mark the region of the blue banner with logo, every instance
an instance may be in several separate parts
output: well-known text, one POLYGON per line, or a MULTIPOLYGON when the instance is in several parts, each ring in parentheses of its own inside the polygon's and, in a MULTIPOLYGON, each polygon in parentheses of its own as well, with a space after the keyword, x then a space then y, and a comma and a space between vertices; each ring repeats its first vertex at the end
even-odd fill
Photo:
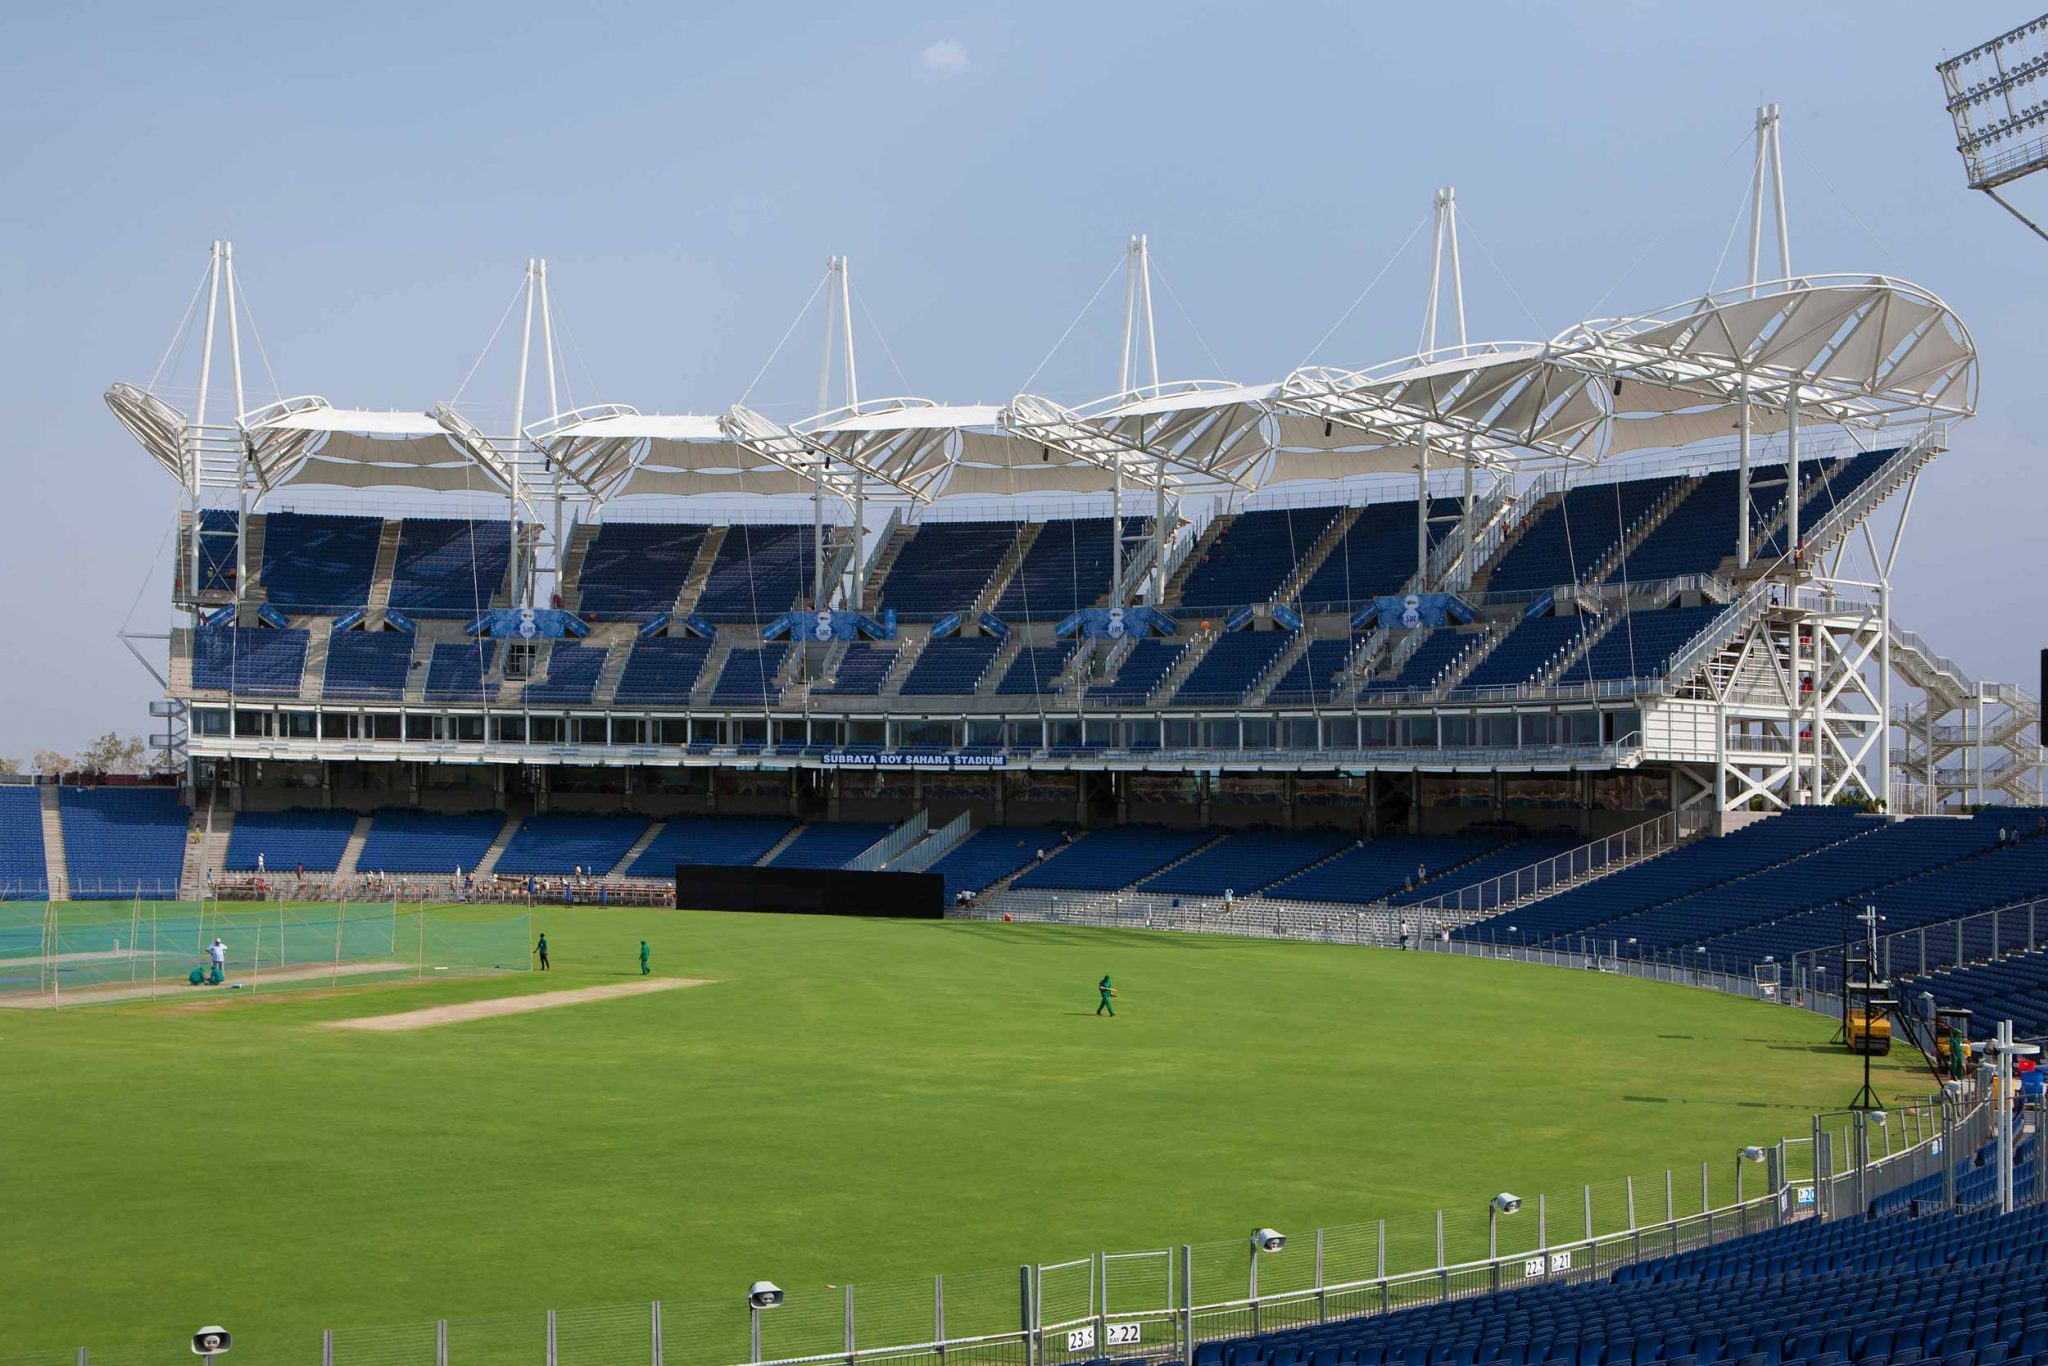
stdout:
POLYGON ((561 609, 507 609, 490 610, 469 623, 466 634, 497 639, 501 638, 535 640, 544 639, 580 638, 588 634, 588 627, 572 613, 561 609))
POLYGON ((1436 628, 1451 623, 1468 623, 1474 618, 1471 609, 1453 594, 1432 593, 1382 596, 1374 601, 1378 623, 1387 630, 1436 628))
POLYGON ((994 769, 1006 767, 1006 755, 999 751, 952 752, 948 751, 906 751, 834 750, 824 754, 820 761, 827 767, 846 767, 947 770, 974 769, 994 769))
POLYGON ((1177 621, 1155 608, 1140 605, 1131 607, 1089 608, 1075 612, 1055 626, 1056 638, 1066 639, 1078 636, 1085 639, 1103 639, 1144 638, 1151 635, 1168 636, 1177 631, 1177 621))
POLYGON ((816 643, 849 642, 859 639, 879 640, 892 639, 895 634, 893 620, 879 621, 863 612, 834 610, 788 612, 775 619, 762 631, 762 638, 768 642, 788 637, 793 642, 816 643))

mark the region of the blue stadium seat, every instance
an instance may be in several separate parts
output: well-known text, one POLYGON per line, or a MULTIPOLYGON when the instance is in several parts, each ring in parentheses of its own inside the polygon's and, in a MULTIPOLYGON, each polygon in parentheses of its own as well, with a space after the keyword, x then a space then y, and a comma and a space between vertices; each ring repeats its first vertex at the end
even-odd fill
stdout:
POLYGON ((906 696, 939 695, 948 696, 972 694, 1003 643, 992 636, 948 637, 929 641, 910 668, 899 691, 906 696))
MULTIPOLYGON (((1411 501, 1368 504, 1303 586, 1298 598, 1304 611, 1352 610, 1375 597, 1399 593, 1416 570, 1416 502, 1411 501)), ((1457 499, 1433 498, 1429 508, 1429 541, 1432 546, 1456 526, 1463 509, 1457 499)))
POLYGON ((699 524, 608 522, 597 527, 586 548, 576 582, 578 614, 587 621, 649 618, 673 609, 710 529, 699 524))
POLYGON ((1219 635, 1180 683, 1173 700, 1182 704, 1241 704, 1245 696, 1294 640, 1291 633, 1283 631, 1245 631, 1219 635))
POLYGON ((510 559, 511 534, 507 522, 493 520, 406 518, 401 525, 390 591, 390 606, 414 617, 471 619, 490 607, 493 599, 505 591, 510 559))
POLYGON ((672 878, 677 865, 753 866, 791 830, 795 822, 784 818, 692 817, 671 817, 627 871, 635 878, 672 878))
POLYGON ((499 874, 565 876, 580 868, 586 876, 601 877, 613 871, 647 829, 649 818, 632 814, 545 813, 532 815, 521 821, 493 870, 499 874))
POLYGON ((563 705, 589 705, 593 701, 597 685, 609 652, 603 648, 578 646, 558 641, 549 649, 545 680, 528 684, 522 694, 525 701, 532 703, 563 705))
POLYGON ((813 528, 807 525, 735 523, 727 529, 696 606, 697 614, 714 623, 741 622, 765 623, 793 608, 811 589, 814 576, 813 528))
POLYGON ((894 827, 885 823, 839 822, 822 822, 808 825, 769 862, 774 867, 832 869, 843 867, 848 861, 888 835, 894 827))
POLYGON ((1114 677, 1110 681, 1091 684, 1086 691, 1090 700, 1136 704, 1144 702, 1166 677, 1191 643, 1185 639, 1172 638, 1164 639, 1149 638, 1135 642, 1124 656, 1114 677))
POLYGON ((330 873, 338 868, 357 819, 355 812, 326 810, 292 810, 286 811, 237 813, 222 864, 226 871, 255 871, 259 865, 277 874, 299 871, 330 873))
POLYGON ((1500 835, 1484 833, 1454 836, 1389 835, 1369 840, 1352 840, 1353 847, 1319 865, 1272 883, 1264 889, 1267 896, 1283 899, 1370 904, 1441 876, 1498 847, 1504 841, 1500 835))
POLYGON ((862 641, 848 644, 830 684, 816 690, 822 695, 855 696, 877 696, 898 656, 896 645, 880 646, 862 641))
POLYGON ((220 626, 197 628, 193 638, 192 680, 194 688, 224 691, 244 696, 294 696, 300 691, 308 643, 308 632, 302 629, 274 629, 266 627, 220 626))
POLYGON ((776 681, 786 661, 791 647, 785 642, 777 642, 762 646, 735 646, 729 652, 713 689, 712 700, 717 703, 732 705, 769 704, 779 700, 780 689, 776 681))
POLYGON ((1269 603, 1303 557, 1317 544, 1341 510, 1336 505, 1247 511, 1237 515, 1185 575, 1179 602, 1180 611, 1220 613, 1232 607, 1269 603))
POLYGON ((500 813, 490 811, 458 814, 396 809, 377 812, 357 863, 358 872, 368 873, 452 875, 457 869, 473 870, 487 853, 506 820, 500 813))
POLYGON ((1268 702, 1279 705, 1324 703, 1334 698, 1338 689, 1336 676, 1348 662, 1356 644, 1347 636, 1342 638, 1314 640, 1274 684, 1267 696, 1268 702))
POLYGON ((692 637, 650 637, 634 643, 616 687, 615 700, 621 703, 688 702, 698 684, 714 642, 692 637))
POLYGON ((1039 850, 1057 849, 1068 830, 1062 826, 994 826, 976 830, 928 870, 945 878, 945 896, 949 902, 962 890, 978 892, 1032 862, 1039 850))
POLYGON ((428 701, 479 704, 495 700, 499 686, 485 677, 492 664, 495 646, 491 641, 480 638, 470 641, 435 644, 430 654, 424 696, 428 701))
POLYGON ((76 900, 141 898, 146 899, 175 899, 179 893, 190 816, 173 787, 62 787, 59 802, 71 898, 76 900))
POLYGON ((1015 887, 1108 891, 1128 886, 1196 850, 1212 837, 1212 832, 1143 826, 1125 826, 1093 831, 1051 851, 1044 862, 1016 879, 1015 887))
POLYGON ((326 659, 323 695, 333 698, 400 701, 409 675, 414 638, 409 634, 393 631, 348 630, 331 635, 326 659))
POLYGON ((993 575, 1018 535, 1019 523, 1006 521, 988 522, 922 522, 901 547, 880 586, 881 602, 905 622, 929 622, 955 611, 967 612, 986 590, 993 575))
POLYGON ((1227 890, 1239 895, 1258 891, 1351 845, 1353 837, 1332 831, 1277 832, 1249 831, 1231 835, 1171 869, 1137 885, 1139 891, 1197 895, 1219 895, 1227 890))
POLYGON ((13 898, 40 896, 47 888, 47 870, 42 824, 40 790, 27 785, 0 785, 0 893, 13 898))
POLYGON ((383 525, 381 518, 274 512, 264 518, 261 584, 267 602, 287 612, 336 615, 367 604, 383 525))
MULTIPOLYGON (((994 614, 1006 621, 1057 621, 1082 608, 1094 605, 1109 593, 1114 554, 1110 518, 1083 518, 1047 520, 998 600, 994 614)), ((1125 518, 1124 525, 1127 541, 1141 537, 1146 523, 1142 518, 1125 518)))

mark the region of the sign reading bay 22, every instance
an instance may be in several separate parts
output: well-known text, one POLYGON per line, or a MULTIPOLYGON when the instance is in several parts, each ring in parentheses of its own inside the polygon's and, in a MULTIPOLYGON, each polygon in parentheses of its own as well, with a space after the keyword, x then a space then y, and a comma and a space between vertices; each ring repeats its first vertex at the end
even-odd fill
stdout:
POLYGON ((1006 756, 1001 753, 959 753, 940 751, 858 751, 836 750, 822 755, 822 763, 829 767, 862 767, 951 770, 956 769, 993 769, 1006 767, 1006 756))

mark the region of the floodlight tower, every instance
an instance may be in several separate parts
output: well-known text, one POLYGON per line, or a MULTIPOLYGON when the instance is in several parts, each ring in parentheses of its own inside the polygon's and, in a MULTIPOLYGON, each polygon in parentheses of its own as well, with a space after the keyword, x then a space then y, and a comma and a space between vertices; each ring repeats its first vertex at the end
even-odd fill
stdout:
POLYGON ((1997 192, 1999 187, 2048 167, 2048 84, 2036 84, 2048 80, 2048 15, 2044 15, 1937 65, 1971 188, 1985 193, 2038 235, 2048 240, 2046 231, 1997 192))

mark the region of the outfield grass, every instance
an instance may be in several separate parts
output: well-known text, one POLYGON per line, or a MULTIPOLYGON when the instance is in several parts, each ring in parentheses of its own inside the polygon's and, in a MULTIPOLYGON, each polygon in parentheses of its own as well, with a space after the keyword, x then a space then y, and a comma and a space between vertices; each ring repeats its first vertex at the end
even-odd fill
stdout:
MULTIPOLYGON (((582 908, 535 911, 553 946, 554 972, 239 998, 216 991, 152 1003, 0 1014, 0 1169, 7 1190, 0 1225, 0 1349, 155 1342, 177 1346, 202 1321, 236 1329, 236 1366, 303 1360, 314 1329, 627 1301, 710 1302, 743 1333, 738 1296, 758 1276, 824 1303, 825 1288, 947 1273, 950 1293, 1013 1296, 1018 1262, 1213 1240, 1232 1247, 1257 1223, 1292 1232, 1386 1217, 1397 1256, 1426 1244, 1433 1210, 1450 1208, 1458 1237, 1483 1236, 1485 1199, 1502 1188, 1578 1210, 1580 1183, 1637 1176, 1641 1215, 1662 1214, 1664 1168, 1678 1166, 1679 1205, 1697 1204, 1702 1159, 1725 1192, 1737 1147, 1805 1133, 1811 1111, 1841 1105, 1860 1080, 1821 1018, 1683 988, 1538 967, 1341 947, 1024 925, 864 921, 582 908), (514 993, 632 980, 643 935, 658 973, 714 979, 700 987, 401 1034, 323 1029, 321 1022, 514 993), (1121 989, 1116 1019, 1095 1018, 1093 982, 1108 971, 1121 989)), ((1883 1084, 1900 1096, 1926 1089, 1894 1063, 1883 1084)))

